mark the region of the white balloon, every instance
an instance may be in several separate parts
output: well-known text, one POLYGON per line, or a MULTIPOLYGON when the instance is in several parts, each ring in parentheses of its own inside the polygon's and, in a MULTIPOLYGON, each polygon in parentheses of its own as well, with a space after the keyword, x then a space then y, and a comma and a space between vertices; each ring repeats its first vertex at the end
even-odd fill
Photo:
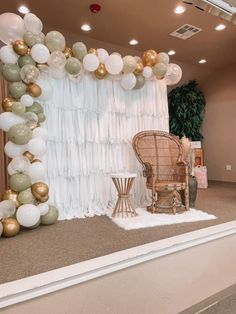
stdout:
POLYGON ((48 61, 50 54, 49 50, 48 49, 45 45, 38 43, 39 44, 35 44, 31 49, 31 55, 34 60, 38 63, 46 63, 48 61))
POLYGON ((147 79, 152 77, 153 76, 153 72, 151 67, 150 66, 146 66, 143 68, 143 72, 142 73, 145 78, 147 78, 147 79))
POLYGON ((107 58, 105 62, 105 66, 108 72, 113 75, 119 74, 122 71, 123 67, 123 61, 120 55, 114 54, 112 54, 107 58))
POLYGON ((24 21, 23 20, 20 16, 13 13, 4 13, 0 15, 0 40, 6 44, 10 44, 16 40, 22 39, 25 31, 24 21))
POLYGON ((26 151, 27 151, 27 149, 26 145, 19 145, 12 143, 14 142, 9 141, 5 144, 5 148, 4 149, 6 154, 9 158, 13 158, 21 155, 26 151))
POLYGON ((18 157, 14 157, 8 165, 8 171, 9 175, 12 175, 18 173, 27 173, 28 170, 30 165, 31 165, 27 157, 23 156, 16 156, 18 157))
POLYGON ((40 79, 36 82, 40 87, 42 91, 41 95, 36 99, 44 101, 50 99, 52 95, 53 91, 52 87, 49 80, 47 80, 40 78, 42 79, 40 79))
POLYGON ((40 215, 43 216, 41 215, 46 215, 48 213, 49 209, 49 205, 45 203, 39 203, 41 204, 37 204, 39 205, 37 206, 40 211, 40 215))
POLYGON ((32 137, 35 138, 41 138, 41 139, 46 141, 48 137, 48 132, 45 128, 39 127, 38 127, 34 129, 32 133, 32 137))
POLYGON ((10 200, 5 200, 1 202, 0 203, 0 220, 3 219, 7 218, 14 214, 16 209, 16 206, 14 201, 10 200))
POLYGON ((32 183, 36 183, 34 182, 39 181, 45 178, 46 174, 46 169, 44 165, 40 162, 35 162, 31 164, 30 164, 28 168, 27 173, 31 178, 32 183))
POLYGON ((176 64, 170 63, 168 66, 166 76, 165 74, 165 78, 166 84, 170 86, 178 83, 180 80, 182 76, 182 71, 180 67, 176 64))
POLYGON ((109 56, 108 52, 104 49, 102 48, 98 48, 97 50, 97 54, 100 62, 103 63, 104 63, 109 56))
POLYGON ((49 67, 49 74, 52 78, 57 79, 61 79, 65 77, 67 73, 66 72, 64 68, 61 68, 49 67))
POLYGON ((40 211, 38 207, 32 204, 24 204, 18 208, 16 215, 17 220, 19 223, 21 225, 25 227, 31 227, 33 226, 39 221, 40 217, 40 211))
POLYGON ((121 86, 126 90, 130 90, 134 88, 136 84, 136 78, 134 74, 133 73, 129 73, 127 74, 123 74, 122 77, 121 82, 121 86))
POLYGON ((32 32, 34 34, 38 34, 42 31, 43 27, 42 21, 34 14, 30 13, 27 13, 24 17, 24 22, 26 30, 32 32))
POLYGON ((20 102, 27 107, 29 107, 33 104, 34 100, 35 99, 31 96, 27 94, 23 95, 20 99, 20 102))
POLYGON ((27 147, 29 152, 34 155, 41 156, 46 152, 46 145, 45 141, 40 138, 33 138, 28 142, 27 147))
POLYGON ((0 58, 3 63, 13 64, 17 63, 18 57, 19 57, 14 51, 12 46, 4 46, 0 48, 0 58))
POLYGON ((11 112, 4 112, 0 114, 0 129, 4 130, 2 131, 8 132, 11 127, 16 124, 25 124, 25 119, 20 116, 15 114, 11 112))
POLYGON ((87 54, 83 59, 83 65, 86 70, 91 72, 96 70, 98 68, 99 64, 99 60, 97 56, 91 53, 87 54))

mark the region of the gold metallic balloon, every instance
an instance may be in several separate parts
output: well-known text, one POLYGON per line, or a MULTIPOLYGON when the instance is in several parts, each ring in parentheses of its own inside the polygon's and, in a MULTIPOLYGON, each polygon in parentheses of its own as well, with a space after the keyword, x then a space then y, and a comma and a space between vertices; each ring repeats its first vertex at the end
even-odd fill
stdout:
POLYGON ((67 47, 66 47, 63 52, 66 58, 73 57, 73 53, 71 48, 67 47))
POLYGON ((41 196, 36 193, 35 195, 34 195, 36 199, 39 203, 43 203, 48 201, 49 197, 49 195, 43 196, 41 196))
POLYGON ((144 52, 143 57, 143 62, 144 66, 153 66, 157 63, 158 59, 158 56, 156 51, 154 50, 148 50, 144 52))
POLYGON ((15 103, 15 99, 11 97, 6 97, 3 101, 2 103, 2 107, 4 111, 9 112, 13 111, 12 110, 12 105, 14 101, 15 103))
POLYGON ((32 162, 34 159, 34 155, 32 154, 28 151, 27 150, 24 154, 23 152, 23 156, 27 157, 30 162, 32 162))
POLYGON ((35 84, 36 83, 32 83, 30 84, 29 84, 27 88, 27 92, 33 97, 39 97, 41 95, 42 91, 39 85, 35 84))
POLYGON ((18 193, 10 189, 6 190, 2 196, 1 200, 3 201, 4 200, 10 200, 14 202, 16 206, 16 208, 17 208, 22 205, 19 201, 18 198, 18 193))
POLYGON ((137 62, 137 64, 136 68, 134 72, 137 76, 138 75, 142 73, 144 67, 142 61, 141 62, 137 62))
POLYGON ((106 69, 104 64, 102 63, 100 63, 98 68, 97 69, 94 73, 97 79, 102 80, 100 79, 104 79, 104 78, 108 73, 108 71, 106 69))
POLYGON ((36 162, 38 162, 42 163, 43 162, 39 159, 35 159, 30 163, 32 164, 36 162))
POLYGON ((96 55, 97 55, 97 49, 95 48, 91 48, 88 50, 88 54, 89 53, 96 55))
POLYGON ((39 197, 43 197, 43 198, 47 196, 48 196, 49 190, 48 185, 46 183, 42 182, 38 182, 34 183, 31 187, 32 193, 38 201, 39 199, 39 197))
POLYGON ((7 218, 2 221, 3 229, 3 233, 1 234, 5 237, 12 237, 18 234, 20 230, 20 225, 16 219, 14 218, 7 218))
POLYGON ((14 50, 17 54, 22 56, 27 54, 28 52, 28 47, 24 41, 20 40, 16 40, 13 44, 13 48, 14 50))

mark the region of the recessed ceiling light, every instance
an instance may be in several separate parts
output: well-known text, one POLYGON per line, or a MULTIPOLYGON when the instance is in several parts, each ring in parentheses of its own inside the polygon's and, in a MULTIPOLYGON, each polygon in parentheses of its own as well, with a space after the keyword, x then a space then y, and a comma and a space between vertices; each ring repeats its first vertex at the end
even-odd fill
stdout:
POLYGON ((81 27, 82 30, 85 31, 90 31, 91 30, 91 26, 87 24, 83 24, 81 27))
POLYGON ((129 41, 129 44, 132 45, 137 45, 138 43, 139 42, 135 39, 133 39, 129 41))
POLYGON ((198 61, 198 63, 203 64, 207 62, 206 59, 202 59, 198 61))
POLYGON ((170 50, 168 53, 168 55, 175 55, 177 53, 173 50, 170 50))
POLYGON ((220 24, 216 26, 215 29, 215 30, 220 31, 224 30, 226 27, 226 25, 222 24, 220 24))
POLYGON ((185 12, 186 8, 182 6, 177 6, 174 10, 175 13, 177 14, 181 14, 185 12))
POLYGON ((30 12, 30 11, 25 5, 21 5, 18 9, 19 12, 23 14, 26 14, 30 12))

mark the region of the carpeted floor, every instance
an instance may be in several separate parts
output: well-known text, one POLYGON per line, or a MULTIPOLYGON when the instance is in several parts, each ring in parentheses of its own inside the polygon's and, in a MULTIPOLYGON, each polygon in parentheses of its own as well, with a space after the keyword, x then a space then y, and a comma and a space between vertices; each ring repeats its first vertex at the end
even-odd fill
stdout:
POLYGON ((219 218, 214 220, 155 227, 137 230, 126 231, 120 228, 112 222, 109 218, 105 216, 82 219, 75 219, 68 221, 62 221, 50 226, 41 226, 35 230, 27 231, 23 231, 17 237, 6 239, 0 238, 0 263, 1 267, 0 276, 0 283, 7 282, 76 263, 93 258, 109 254, 118 251, 162 239, 214 225, 219 224, 236 219, 236 183, 222 183, 212 182, 207 190, 199 190, 196 208, 203 210, 218 217, 219 218))

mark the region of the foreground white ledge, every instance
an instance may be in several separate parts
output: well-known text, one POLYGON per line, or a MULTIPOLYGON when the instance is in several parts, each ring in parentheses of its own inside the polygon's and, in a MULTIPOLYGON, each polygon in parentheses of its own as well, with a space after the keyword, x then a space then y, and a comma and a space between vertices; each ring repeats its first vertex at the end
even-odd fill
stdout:
POLYGON ((53 292, 108 274, 116 271, 148 261, 159 257, 180 251, 201 244, 231 235, 236 233, 236 221, 232 221, 227 223, 217 225, 161 240, 135 247, 75 264, 50 271, 33 276, 14 281, 0 285, 0 308, 15 304, 27 300, 53 292))

